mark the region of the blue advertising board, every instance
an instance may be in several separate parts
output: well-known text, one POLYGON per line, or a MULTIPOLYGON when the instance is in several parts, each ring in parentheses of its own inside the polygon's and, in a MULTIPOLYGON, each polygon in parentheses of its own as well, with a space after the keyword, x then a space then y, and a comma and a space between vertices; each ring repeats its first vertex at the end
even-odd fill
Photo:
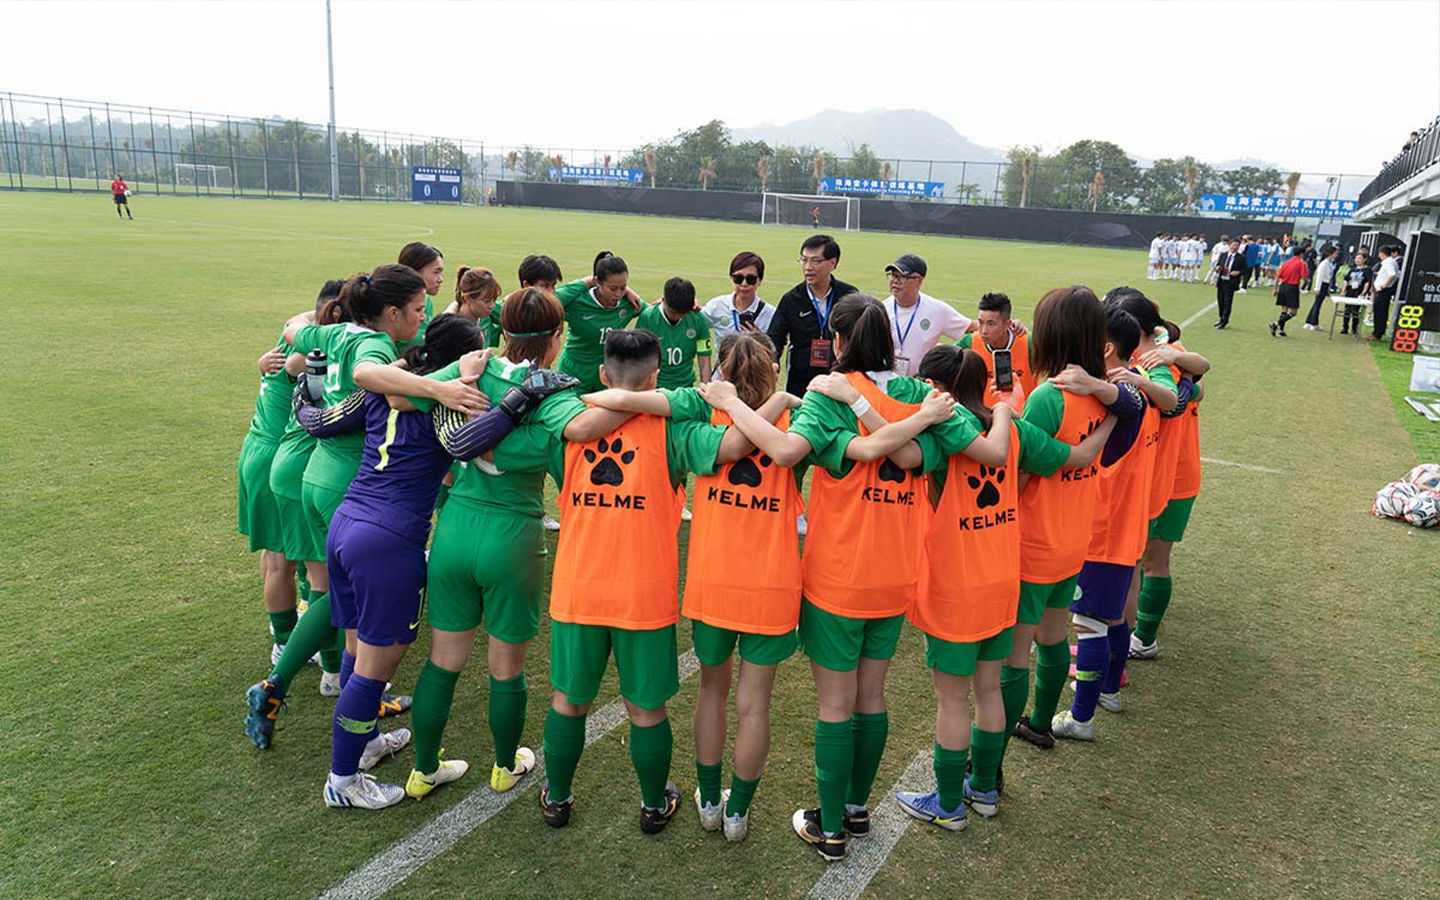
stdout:
POLYGON ((1207 212, 1245 213, 1263 215, 1284 215, 1327 218, 1348 218, 1357 211, 1358 200, 1311 198, 1294 198, 1287 209, 1284 197, 1217 194, 1203 194, 1199 203, 1199 211, 1207 212))
POLYGON ((827 177, 820 180, 820 192, 825 193, 842 193, 875 194, 919 197, 940 198, 944 196, 945 184, 940 182, 905 180, 889 180, 858 178, 827 177))
POLYGON ((462 171, 457 168, 418 166, 412 168, 412 202, 449 202, 460 203, 462 195, 462 171))
POLYGON ((567 166, 550 167, 549 176, 551 180, 600 181, 617 181, 636 184, 642 184, 644 180, 644 171, 636 169, 606 168, 602 166, 567 166))

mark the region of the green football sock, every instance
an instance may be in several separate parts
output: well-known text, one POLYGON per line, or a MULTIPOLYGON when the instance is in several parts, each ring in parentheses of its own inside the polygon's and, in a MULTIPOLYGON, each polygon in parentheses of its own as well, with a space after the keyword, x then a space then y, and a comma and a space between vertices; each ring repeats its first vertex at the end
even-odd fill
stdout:
POLYGON ((970 751, 973 769, 971 777, 972 790, 981 793, 994 789, 996 782, 996 774, 1000 764, 1005 744, 1005 736, 1003 732, 986 731, 972 725, 970 751))
POLYGON ((297 566, 297 572, 296 576, 297 584, 297 596, 308 604, 314 591, 309 581, 306 566, 302 563, 297 566))
POLYGON ((702 764, 697 759, 696 763, 697 783, 700 792, 702 804, 719 805, 721 794, 722 765, 718 763, 711 765, 702 764))
POLYGON ((528 698, 528 683, 523 671, 513 678, 502 681, 491 676, 488 711, 490 728, 494 745, 496 764, 510 771, 515 767, 515 755, 524 729, 528 698))
POLYGON ((839 833, 843 828, 844 805, 854 763, 854 732, 850 721, 834 722, 817 720, 814 741, 816 779, 821 815, 821 830, 831 834, 839 833))
POLYGON ((1171 577, 1142 576, 1141 585, 1138 601, 1138 619, 1134 634, 1141 643, 1148 645, 1154 643, 1162 620, 1170 601, 1172 593, 1172 581, 1171 577))
POLYGON ((586 716, 566 716, 551 708, 547 714, 543 732, 543 745, 550 800, 559 802, 571 797, 573 778, 584 748, 586 716))
MULTIPOLYGON (((333 646, 336 630, 331 623, 329 593, 319 593, 313 598, 305 615, 300 617, 272 673, 272 679, 279 678, 288 686, 318 650, 324 654, 322 647, 333 646)), ((333 671, 338 671, 338 661, 333 671)))
POLYGON ((963 804, 963 786, 969 754, 969 750, 948 750, 935 743, 933 755, 933 766, 941 807, 947 811, 954 811, 963 804))
MULTIPOLYGON (((335 635, 333 646, 324 647, 319 651, 322 670, 329 674, 339 674, 342 666, 342 658, 346 648, 344 629, 334 629, 335 635)), ((326 602, 328 608, 328 593, 326 602)))
POLYGON ((889 720, 888 712, 858 713, 852 715, 851 723, 854 736, 853 749, 853 765, 846 799, 847 805, 866 806, 888 737, 889 720))
POLYGON ((292 608, 278 612, 270 612, 268 616, 274 633, 274 641, 283 647, 289 640, 298 620, 296 609, 292 608))
POLYGON ((1068 641, 1062 640, 1056 644, 1038 644, 1033 708, 1029 719, 1033 726, 1041 729, 1048 728, 1055 714, 1057 705, 1065 682, 1071 660, 1068 641))
POLYGON ((655 725, 646 727, 638 726, 632 722, 630 726, 630 756, 640 784, 644 805, 652 809, 663 809, 665 805, 665 789, 668 781, 673 749, 673 736, 670 722, 668 718, 655 725))
POLYGON ((752 801, 759 782, 759 778, 748 780, 732 774, 731 790, 724 812, 726 816, 742 816, 746 814, 752 801))
POLYGON ((460 673, 444 669, 427 660, 416 682, 411 710, 415 753, 415 769, 429 776, 438 769, 441 744, 450 713, 460 673))
POLYGON ((1000 681, 1001 691, 1005 712, 1005 727, 1003 735, 1002 755, 1009 742, 1015 726, 1024 712, 1029 690, 1029 669, 1002 665, 1000 681))

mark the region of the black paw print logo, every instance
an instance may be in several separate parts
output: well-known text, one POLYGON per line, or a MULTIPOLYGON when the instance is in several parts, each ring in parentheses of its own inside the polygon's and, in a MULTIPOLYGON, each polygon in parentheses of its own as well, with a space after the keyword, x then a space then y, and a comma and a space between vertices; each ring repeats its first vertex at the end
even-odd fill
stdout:
POLYGON ((771 458, 757 450, 733 464, 727 477, 728 482, 735 485, 742 485, 754 488, 761 484, 762 476, 762 469, 768 468, 773 462, 771 458), (756 459, 758 454, 758 466, 756 459))
POLYGON ((882 462, 879 468, 878 477, 881 481, 886 481, 898 483, 903 483, 906 479, 906 471, 886 457, 882 462))
POLYGON ((635 456, 635 450, 623 450, 621 438, 617 438, 608 442, 602 437, 595 450, 587 448, 583 453, 587 462, 595 463, 598 457, 599 461, 590 472, 591 484, 618 486, 622 484, 625 476, 619 464, 630 464, 635 456), (618 465, 615 458, 619 459, 618 465))
POLYGON ((982 509, 999 504, 1001 498, 997 485, 1003 484, 1006 474, 1004 469, 996 467, 990 467, 981 465, 979 478, 973 475, 967 475, 967 482, 972 489, 979 489, 976 499, 977 508, 982 509))

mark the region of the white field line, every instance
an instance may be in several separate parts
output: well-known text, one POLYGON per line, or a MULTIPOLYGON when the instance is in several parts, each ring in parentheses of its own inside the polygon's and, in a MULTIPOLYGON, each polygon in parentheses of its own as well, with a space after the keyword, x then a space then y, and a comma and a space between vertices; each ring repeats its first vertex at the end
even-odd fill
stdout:
POLYGON ((1216 308, 1217 302, 1213 301, 1209 304, 1201 309, 1179 324, 1182 330, 1190 325, 1206 314, 1212 309, 1216 308))
MULTIPOLYGON (((536 767, 523 784, 504 794, 498 794, 486 787, 478 788, 456 805, 385 850, 321 895, 321 900, 367 900, 379 897, 400 884, 426 864, 453 846, 522 796, 533 799, 532 786, 544 779, 543 750, 536 749, 536 767)), ((587 717, 585 746, 589 747, 627 719, 623 700, 617 698, 587 717)), ((682 683, 698 671, 699 663, 692 649, 679 656, 679 672, 682 683)), ((474 771, 479 772, 484 766, 476 766, 474 771)))
POLYGON ((928 791, 935 789, 931 750, 922 750, 916 754, 889 792, 871 801, 871 831, 868 837, 849 841, 845 860, 826 864, 827 868, 808 894, 816 900, 854 900, 862 894, 874 876, 883 866, 906 829, 914 820, 900 809, 893 799, 893 794, 899 790, 928 791))
POLYGON ((1284 474, 1283 470, 1211 458, 1201 457, 1203 463, 1233 467, 1249 471, 1253 471, 1272 474, 1284 474))

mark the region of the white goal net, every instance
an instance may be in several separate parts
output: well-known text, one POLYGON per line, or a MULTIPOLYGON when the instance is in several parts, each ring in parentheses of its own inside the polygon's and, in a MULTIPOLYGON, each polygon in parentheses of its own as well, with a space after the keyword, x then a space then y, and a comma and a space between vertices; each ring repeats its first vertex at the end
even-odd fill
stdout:
POLYGON ((177 163, 175 165, 177 183, 182 186, 198 186, 203 188, 231 190, 232 186, 232 172, 229 166, 177 163))
POLYGON ((819 195, 780 194, 767 192, 763 196, 761 224, 795 225, 836 230, 856 231, 860 229, 859 200, 854 198, 819 195))

